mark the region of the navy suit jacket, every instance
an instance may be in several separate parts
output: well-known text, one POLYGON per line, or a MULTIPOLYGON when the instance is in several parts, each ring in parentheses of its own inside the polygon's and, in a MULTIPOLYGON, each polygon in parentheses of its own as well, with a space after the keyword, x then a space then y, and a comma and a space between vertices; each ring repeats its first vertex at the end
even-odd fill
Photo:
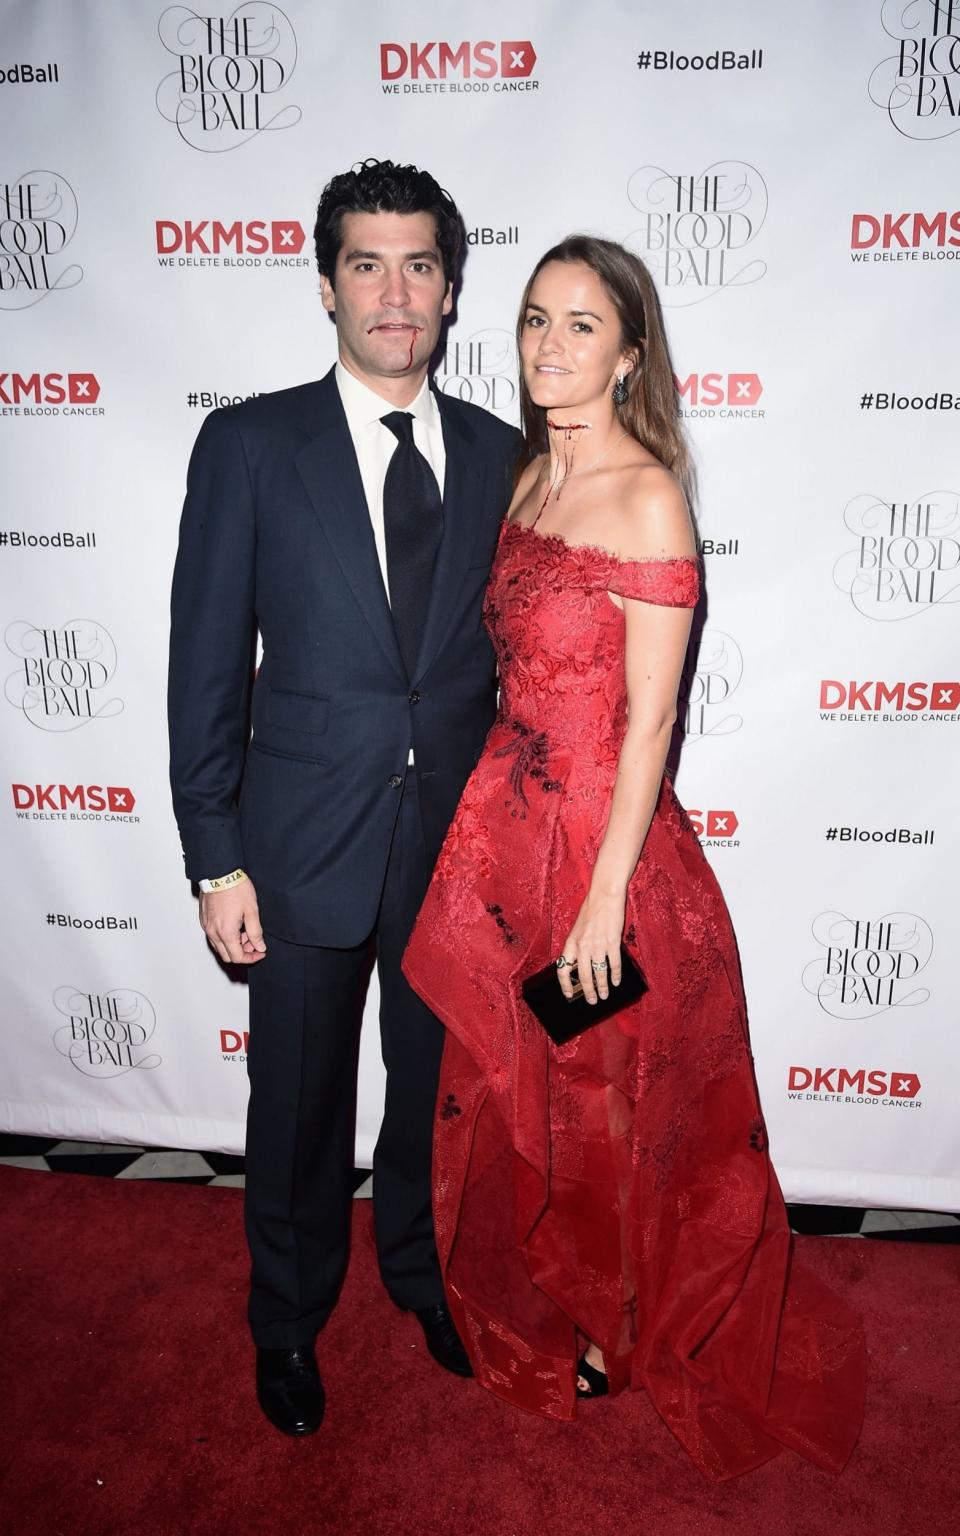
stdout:
POLYGON ((242 866, 255 883, 265 930, 292 942, 340 947, 362 943, 374 925, 411 745, 429 863, 431 868, 468 776, 495 715, 495 658, 480 616, 483 596, 500 526, 509 502, 520 439, 516 430, 471 404, 438 394, 446 458, 442 536, 416 672, 408 678, 397 644, 353 444, 332 370, 322 380, 211 412, 201 428, 190 463, 173 584, 168 704, 173 799, 189 878, 215 877, 242 866), (259 627, 263 662, 253 678, 253 643, 259 627))

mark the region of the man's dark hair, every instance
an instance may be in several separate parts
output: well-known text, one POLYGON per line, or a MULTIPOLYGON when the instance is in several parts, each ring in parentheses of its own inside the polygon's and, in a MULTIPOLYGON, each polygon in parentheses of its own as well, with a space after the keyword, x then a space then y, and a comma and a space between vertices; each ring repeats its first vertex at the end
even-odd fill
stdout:
POLYGON ((318 271, 334 285, 336 260, 342 244, 342 218, 345 213, 429 213, 435 220, 437 244, 446 281, 455 284, 460 270, 464 230, 462 218, 453 200, 428 173, 411 165, 399 166, 388 160, 367 159, 349 171, 333 177, 324 188, 318 207, 314 235, 318 271))

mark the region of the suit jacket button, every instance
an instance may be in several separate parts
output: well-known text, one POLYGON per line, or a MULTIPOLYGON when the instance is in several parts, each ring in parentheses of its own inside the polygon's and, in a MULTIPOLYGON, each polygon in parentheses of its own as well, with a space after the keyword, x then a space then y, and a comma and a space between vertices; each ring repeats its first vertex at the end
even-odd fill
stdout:
POLYGON ((393 788, 400 787, 403 781, 402 776, 395 773, 390 776, 388 780, 388 785, 393 788))
POLYGON ((409 695, 409 702, 412 704, 416 704, 420 702, 421 696, 420 692, 417 690, 413 690, 409 695))

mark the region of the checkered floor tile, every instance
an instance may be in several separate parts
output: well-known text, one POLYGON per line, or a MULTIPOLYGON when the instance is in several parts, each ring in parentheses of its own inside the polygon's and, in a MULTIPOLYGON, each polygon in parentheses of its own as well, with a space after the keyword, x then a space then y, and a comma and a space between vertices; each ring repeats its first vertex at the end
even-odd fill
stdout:
MULTIPOLYGON (((217 1152, 117 1145, 0 1133, 0 1164, 32 1169, 82 1173, 109 1178, 161 1180, 193 1184, 243 1187, 243 1157, 217 1152)), ((876 1210, 849 1207, 793 1204, 787 1207, 791 1225, 796 1232, 819 1235, 844 1235, 923 1242, 960 1243, 960 1215, 932 1212, 876 1210)), ((370 1198, 373 1179, 368 1169, 354 1169, 353 1177, 355 1198, 370 1198)))
MULTIPOLYGON (((166 1180, 183 1183, 242 1187, 244 1180, 244 1160, 242 1156, 210 1151, 198 1152, 180 1149, 156 1148, 66 1140, 0 1133, 0 1164, 35 1169, 126 1179, 166 1180)), ((369 1169, 358 1169, 353 1172, 355 1195, 369 1198, 372 1181, 369 1169)))

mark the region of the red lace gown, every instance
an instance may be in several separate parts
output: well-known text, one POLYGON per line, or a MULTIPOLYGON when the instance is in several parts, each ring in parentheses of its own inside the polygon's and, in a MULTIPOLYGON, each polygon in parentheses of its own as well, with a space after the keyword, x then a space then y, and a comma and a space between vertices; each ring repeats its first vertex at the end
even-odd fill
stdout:
POLYGON ((574 1418, 577 1330, 602 1348, 612 1391, 641 1387, 704 1474, 720 1479, 748 1470, 788 1446, 827 1470, 841 1471, 860 1432, 865 1354, 858 1318, 812 1274, 794 1263, 782 1195, 769 1157, 751 1061, 737 949, 725 903, 691 825, 666 779, 627 896, 624 940, 648 979, 650 992, 636 1005, 557 1048, 521 1001, 521 980, 559 955, 586 892, 608 815, 627 716, 623 614, 607 592, 650 603, 692 607, 699 597, 698 567, 691 559, 628 561, 511 523, 503 529, 486 598, 485 619, 500 659, 501 707, 449 830, 403 962, 406 976, 447 1029, 435 1130, 434 1214, 448 1300, 480 1383, 511 1403, 557 1420, 574 1418))

